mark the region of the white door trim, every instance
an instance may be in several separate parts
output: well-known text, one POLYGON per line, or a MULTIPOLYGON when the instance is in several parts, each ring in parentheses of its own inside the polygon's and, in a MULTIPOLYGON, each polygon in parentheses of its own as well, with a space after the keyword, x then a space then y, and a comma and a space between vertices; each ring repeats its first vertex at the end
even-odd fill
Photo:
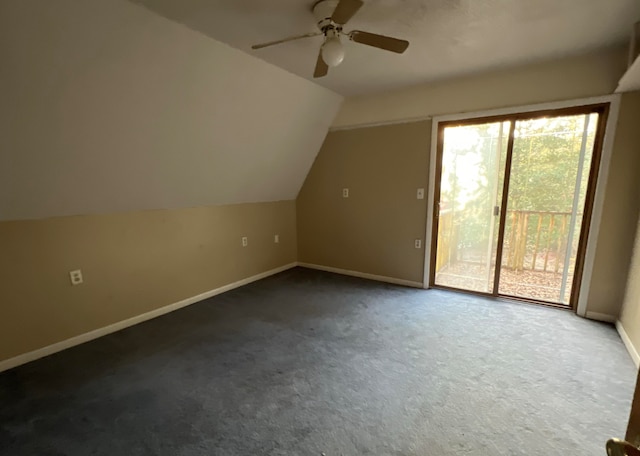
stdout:
POLYGON ((531 112, 545 110, 567 108, 602 103, 610 103, 610 108, 605 133, 598 177, 593 205, 592 217, 587 240, 582 281, 580 285, 580 294, 577 306, 577 313, 581 316, 586 316, 587 308, 587 302, 592 275, 606 187, 619 112, 620 98, 619 93, 610 95, 506 108, 438 116, 434 117, 432 121, 432 127, 431 150, 429 166, 429 182, 427 204, 427 218, 425 238, 425 251, 423 286, 429 288, 431 246, 435 189, 435 169, 439 123, 447 121, 465 120, 484 117, 531 112))

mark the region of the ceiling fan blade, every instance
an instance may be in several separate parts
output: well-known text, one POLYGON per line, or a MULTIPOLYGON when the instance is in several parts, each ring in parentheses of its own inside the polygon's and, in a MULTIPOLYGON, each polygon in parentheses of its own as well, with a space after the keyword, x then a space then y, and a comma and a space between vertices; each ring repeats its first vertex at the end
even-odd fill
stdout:
POLYGON ((332 15, 331 20, 337 24, 343 25, 347 23, 363 5, 365 3, 361 0, 340 0, 334 11, 332 15))
POLYGON ((313 76, 315 78, 323 77, 327 75, 329 67, 328 66, 325 62, 322 57, 322 53, 321 48, 318 56, 316 65, 313 76))
POLYGON ((275 41, 273 41, 252 46, 252 49, 259 49, 287 42, 305 38, 319 36, 324 34, 321 32, 314 32, 301 35, 290 37, 275 41))
POLYGON ((402 53, 410 46, 408 41, 371 33, 356 30, 349 33, 348 35, 351 40, 359 43, 375 47, 397 53, 402 53))

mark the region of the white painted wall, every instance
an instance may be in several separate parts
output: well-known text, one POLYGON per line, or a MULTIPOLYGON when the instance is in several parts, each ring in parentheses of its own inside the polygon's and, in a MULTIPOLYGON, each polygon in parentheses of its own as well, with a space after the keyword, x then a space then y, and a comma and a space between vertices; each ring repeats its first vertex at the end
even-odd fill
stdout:
POLYGON ((2 0, 0 10, 0 221, 75 214, 98 213, 295 199, 343 97, 124 0, 2 0))

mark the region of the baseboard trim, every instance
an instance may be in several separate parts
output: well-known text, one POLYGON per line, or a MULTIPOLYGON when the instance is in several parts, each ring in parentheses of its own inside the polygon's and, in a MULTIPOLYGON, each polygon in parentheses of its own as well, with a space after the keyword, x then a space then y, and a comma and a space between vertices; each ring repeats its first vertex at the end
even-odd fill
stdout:
POLYGON ((640 368, 640 355, 634 346, 624 328, 621 322, 618 319, 615 324, 618 332, 624 344, 636 367, 636 368, 640 368))
POLYGON ((604 322, 612 323, 616 323, 617 319, 617 317, 607 314, 595 312, 591 312, 587 311, 585 315, 585 318, 604 322))
POLYGON ((411 281, 402 279, 384 276, 337 268, 309 263, 298 262, 298 266, 306 268, 329 272, 366 279, 399 285, 416 288, 423 288, 422 282, 411 281))
POLYGON ((226 285, 220 287, 154 310, 74 337, 53 344, 0 362, 0 372, 22 365, 81 344, 155 318, 209 298, 290 269, 296 267, 298 263, 294 262, 226 285))

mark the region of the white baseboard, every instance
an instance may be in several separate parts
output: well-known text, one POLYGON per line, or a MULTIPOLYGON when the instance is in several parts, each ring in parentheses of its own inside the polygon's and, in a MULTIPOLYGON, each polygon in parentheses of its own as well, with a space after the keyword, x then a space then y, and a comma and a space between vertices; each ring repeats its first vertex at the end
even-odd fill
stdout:
POLYGON ((636 368, 640 368, 640 355, 634 346, 626 332, 621 322, 618 319, 616 322, 616 328, 624 344, 636 367, 636 368))
POLYGON ((209 298, 240 287, 292 268, 298 266, 295 262, 223 286, 146 313, 94 330, 15 357, 6 360, 0 361, 0 372, 10 369, 81 344, 118 331, 137 324, 160 316, 209 298))
POLYGON ((399 285, 417 288, 423 288, 422 282, 418 282, 378 275, 343 269, 308 263, 298 262, 298 266, 313 269, 329 272, 377 281, 399 285))
POLYGON ((585 315, 585 319, 586 318, 599 321, 611 323, 616 323, 617 319, 617 317, 607 314, 587 311, 585 315))

